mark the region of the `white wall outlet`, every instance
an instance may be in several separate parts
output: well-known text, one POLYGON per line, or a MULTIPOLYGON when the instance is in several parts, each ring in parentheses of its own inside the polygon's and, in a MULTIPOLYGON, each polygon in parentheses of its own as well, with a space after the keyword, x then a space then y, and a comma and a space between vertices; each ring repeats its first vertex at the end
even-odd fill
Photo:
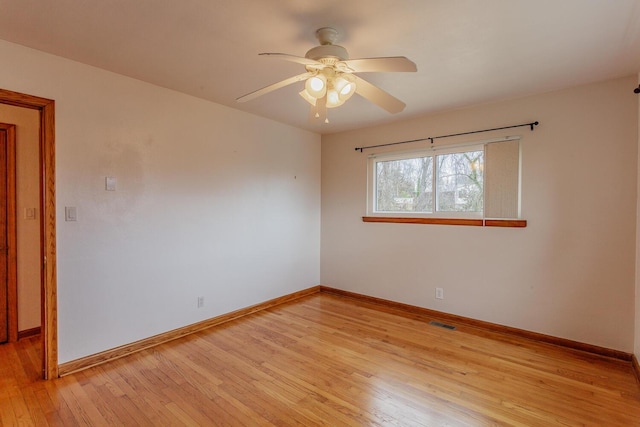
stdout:
POLYGON ((438 299, 444 299, 444 293, 443 288, 436 288, 435 291, 435 298, 438 299))
POLYGON ((204 296, 201 296, 197 298, 197 308, 202 308, 204 305, 204 296))

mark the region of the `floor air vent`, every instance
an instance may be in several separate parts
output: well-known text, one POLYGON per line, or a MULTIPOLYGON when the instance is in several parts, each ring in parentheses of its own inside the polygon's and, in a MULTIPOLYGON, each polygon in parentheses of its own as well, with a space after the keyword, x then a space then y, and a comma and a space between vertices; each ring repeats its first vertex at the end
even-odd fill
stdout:
POLYGON ((451 330, 455 330, 457 328, 454 326, 450 325, 435 321, 430 321, 429 324, 435 326, 451 330))

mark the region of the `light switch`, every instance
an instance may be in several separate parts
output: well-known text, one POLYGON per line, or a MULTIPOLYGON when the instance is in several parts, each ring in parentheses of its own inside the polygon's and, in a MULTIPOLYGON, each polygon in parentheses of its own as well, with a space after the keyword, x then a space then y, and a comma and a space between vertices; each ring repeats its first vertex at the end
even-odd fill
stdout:
POLYGON ((28 220, 32 220, 36 219, 36 208, 25 208, 24 211, 24 218, 28 220))
POLYGON ((105 180, 105 189, 108 191, 116 191, 116 189, 117 179, 114 177, 106 177, 105 180))
POLYGON ((65 221, 76 221, 77 219, 77 214, 76 207, 65 207, 65 221))

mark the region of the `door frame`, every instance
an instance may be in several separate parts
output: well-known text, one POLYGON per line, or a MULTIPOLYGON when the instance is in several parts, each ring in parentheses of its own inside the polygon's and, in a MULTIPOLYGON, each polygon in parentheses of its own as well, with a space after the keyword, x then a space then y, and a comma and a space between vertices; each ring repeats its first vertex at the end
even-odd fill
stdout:
POLYGON ((0 132, 6 133, 6 209, 7 257, 7 282, 8 342, 14 342, 18 340, 17 294, 17 234, 16 223, 17 219, 16 202, 16 129, 15 124, 0 123, 0 132))
POLYGON ((57 272, 56 249, 56 215, 55 192, 55 100, 48 99, 6 90, 0 88, 0 103, 38 110, 40 119, 39 153, 40 183, 40 223, 41 235, 40 244, 42 260, 41 287, 41 309, 42 317, 41 330, 43 379, 53 379, 58 377, 58 341, 57 318, 57 272))

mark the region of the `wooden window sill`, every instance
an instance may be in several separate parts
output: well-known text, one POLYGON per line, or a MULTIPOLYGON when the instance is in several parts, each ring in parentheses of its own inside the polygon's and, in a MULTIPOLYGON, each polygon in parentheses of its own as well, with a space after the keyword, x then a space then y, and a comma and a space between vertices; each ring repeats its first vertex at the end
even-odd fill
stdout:
POLYGON ((364 216, 362 218, 363 222, 390 223, 430 224, 443 225, 481 226, 490 227, 499 227, 522 228, 527 226, 527 221, 519 219, 474 219, 452 218, 422 218, 400 217, 378 217, 364 216))

